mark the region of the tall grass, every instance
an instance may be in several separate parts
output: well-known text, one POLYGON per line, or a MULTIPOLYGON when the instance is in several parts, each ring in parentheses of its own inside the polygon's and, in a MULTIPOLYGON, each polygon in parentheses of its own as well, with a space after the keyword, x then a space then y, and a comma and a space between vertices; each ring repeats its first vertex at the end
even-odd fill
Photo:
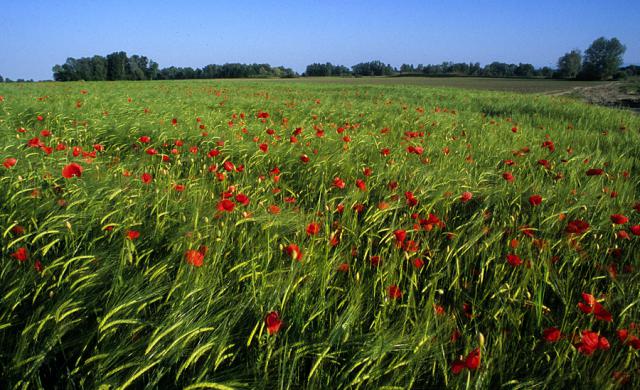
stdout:
POLYGON ((640 384, 638 350, 617 338, 617 329, 633 329, 640 319, 639 240, 630 227, 640 224, 640 213, 631 208, 640 200, 640 119, 631 113, 589 106, 562 98, 400 86, 357 86, 263 82, 188 81, 136 83, 52 83, 0 85, 0 161, 15 157, 16 166, 0 169, 0 244, 0 379, 6 388, 292 388, 565 387, 614 387, 628 379, 630 386, 640 384), (613 317, 610 323, 578 309, 583 293, 593 294, 613 317), (601 333, 611 346, 586 355, 579 345, 583 329, 601 333), (453 374, 452 364, 478 347, 481 355, 479 367, 453 374), (583 234, 567 234, 567 224, 574 220, 587 220, 591 227, 583 234), (270 335, 264 318, 275 310, 283 322, 280 330, 270 335), (72 161, 84 167, 81 177, 63 178, 60 171, 72 161), (184 260, 188 250, 205 252, 201 268, 184 260), (394 232, 401 228, 416 245, 399 248, 394 232), (564 335, 556 342, 545 341, 543 330, 556 326, 564 335), (225 192, 236 205, 232 212, 217 210, 225 192), (299 246, 303 259, 295 261, 284 249, 291 243, 299 246), (630 222, 613 226, 610 215, 625 214, 630 222), (90 153, 101 145, 95 156, 72 155, 74 145, 90 153), (37 136, 53 153, 26 143, 37 136), (513 267, 505 256, 516 253, 524 263, 513 267), (28 259, 20 262, 14 255, 19 248, 27 249, 28 259), (320 234, 307 235, 306 226, 318 222, 320 234), (245 207, 233 198, 242 192, 251 200, 245 207), (533 193, 544 199, 538 207, 528 204, 533 193), (586 176, 590 168, 603 168, 601 176, 586 176), (406 152, 409 146, 424 148, 422 155, 406 152), (332 184, 337 176, 347 184, 342 190, 332 184), (410 207, 406 192, 412 192, 418 203, 410 207), (366 192, 355 186, 357 178, 366 182, 366 192), (402 296, 390 295, 390 286, 398 286, 402 296), (224 162, 245 168, 225 171, 224 162), (154 178, 146 185, 140 178, 145 172, 154 178), (462 192, 472 192, 470 201, 460 201, 462 192), (130 230, 141 233, 138 239, 128 239, 130 230), (554 152, 540 145, 552 140, 554 152), (299 127, 296 144, 289 139, 299 127), (428 222, 431 213, 442 222, 428 222), (515 181, 502 179, 510 171, 515 181))

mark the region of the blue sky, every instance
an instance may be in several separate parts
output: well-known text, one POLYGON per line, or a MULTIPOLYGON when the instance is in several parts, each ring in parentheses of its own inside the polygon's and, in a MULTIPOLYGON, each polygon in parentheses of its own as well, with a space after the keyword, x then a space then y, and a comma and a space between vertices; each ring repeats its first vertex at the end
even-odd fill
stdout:
POLYGON ((616 37, 626 45, 625 63, 640 64, 640 0, 540 0, 533 2, 512 0, 496 1, 475 0, 405 1, 264 1, 244 0, 222 1, 146 1, 6 0, 0 10, 0 75, 12 78, 51 79, 51 66, 63 63, 67 57, 83 57, 123 50, 130 54, 146 55, 164 67, 170 65, 200 67, 212 63, 238 62, 249 63, 257 62, 290 67, 300 72, 311 62, 329 62, 350 66, 359 62, 377 59, 395 66, 405 63, 478 62, 484 64, 494 61, 531 63, 537 66, 554 66, 559 56, 573 48, 586 49, 597 36, 616 37))

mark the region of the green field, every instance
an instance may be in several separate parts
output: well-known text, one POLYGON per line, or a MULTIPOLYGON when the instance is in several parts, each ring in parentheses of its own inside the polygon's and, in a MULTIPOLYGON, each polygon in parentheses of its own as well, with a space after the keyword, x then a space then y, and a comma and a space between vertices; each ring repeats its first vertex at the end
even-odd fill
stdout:
POLYGON ((397 85, 418 86, 442 88, 452 88, 495 91, 529 93, 554 93, 563 92, 578 87, 591 87, 605 84, 608 82, 590 81, 575 81, 548 79, 489 78, 483 77, 392 77, 382 76, 380 77, 308 77, 290 80, 294 83, 337 83, 357 86, 364 85, 376 85, 393 86, 397 85))
POLYGON ((0 84, 0 253, 0 388, 322 389, 343 388, 605 388, 640 387, 640 117, 629 112, 593 106, 561 97, 421 86, 461 87, 543 92, 568 85, 557 80, 401 79, 370 79, 279 81, 211 81, 0 84))

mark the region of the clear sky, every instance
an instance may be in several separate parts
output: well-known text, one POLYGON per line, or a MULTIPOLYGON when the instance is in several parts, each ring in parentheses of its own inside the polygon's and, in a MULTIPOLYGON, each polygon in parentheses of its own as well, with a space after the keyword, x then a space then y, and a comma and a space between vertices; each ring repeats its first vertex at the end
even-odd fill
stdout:
POLYGON ((403 63, 479 62, 483 65, 492 61, 532 63, 537 66, 554 66, 559 56, 573 48, 586 49, 597 36, 616 37, 628 48, 624 58, 626 64, 640 64, 640 0, 502 0, 379 1, 323 0, 277 1, 235 0, 223 1, 103 0, 4 0, 0 9, 0 75, 14 79, 52 79, 52 65, 64 63, 67 57, 83 57, 123 50, 130 54, 146 55, 164 67, 172 65, 198 67, 213 63, 237 62, 281 64, 302 73, 308 63, 328 62, 350 66, 360 62, 377 59, 398 67, 403 63))

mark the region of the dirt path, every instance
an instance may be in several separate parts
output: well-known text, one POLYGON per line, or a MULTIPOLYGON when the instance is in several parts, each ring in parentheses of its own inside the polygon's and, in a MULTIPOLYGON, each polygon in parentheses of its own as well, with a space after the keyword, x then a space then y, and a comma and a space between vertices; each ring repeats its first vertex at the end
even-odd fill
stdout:
POLYGON ((548 96, 566 96, 578 98, 588 103, 593 104, 611 107, 622 108, 628 108, 640 114, 640 95, 628 92, 628 83, 616 81, 594 86, 583 86, 577 87, 567 90, 547 93, 548 96))

